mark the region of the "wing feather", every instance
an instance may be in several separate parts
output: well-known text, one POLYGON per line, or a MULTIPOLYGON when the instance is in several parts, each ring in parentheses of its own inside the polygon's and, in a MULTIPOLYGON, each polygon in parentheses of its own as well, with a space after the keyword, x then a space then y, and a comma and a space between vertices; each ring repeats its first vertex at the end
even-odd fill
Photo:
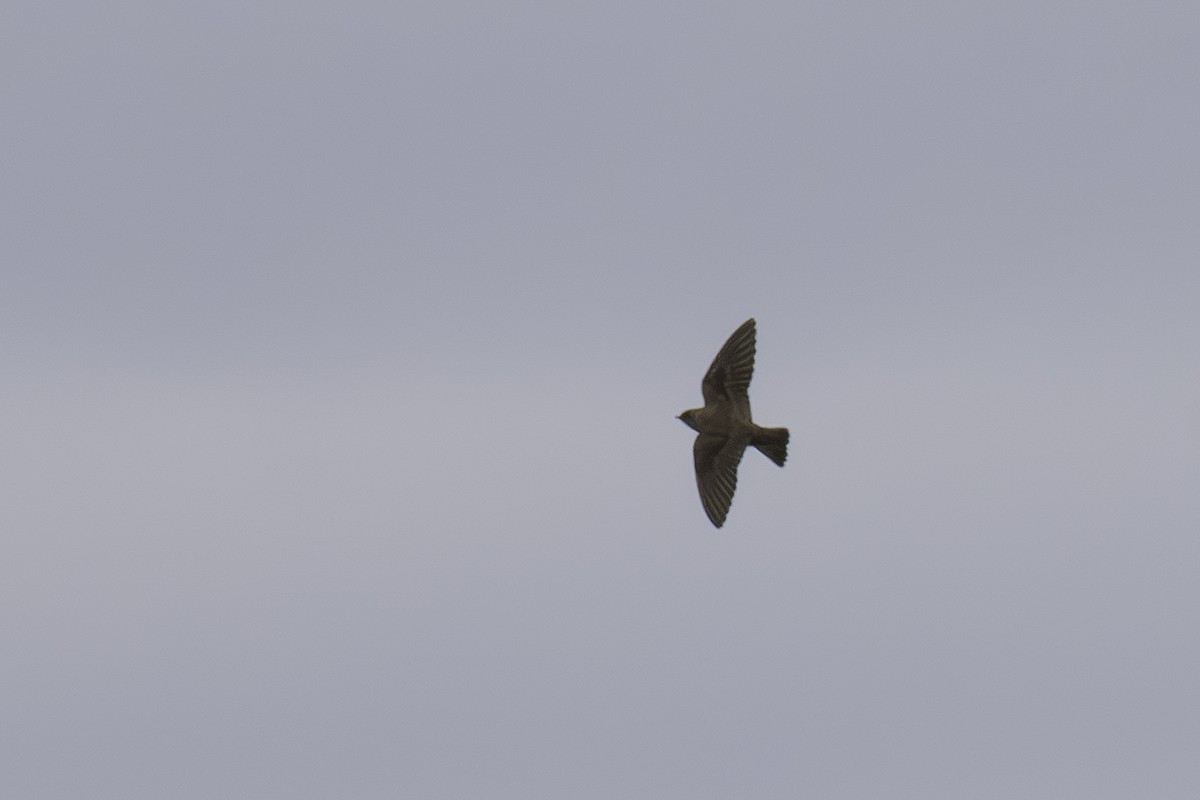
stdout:
POLYGON ((748 389, 753 373, 756 349, 756 321, 752 318, 746 321, 729 337, 712 362, 702 381, 702 393, 706 405, 721 400, 731 400, 748 405, 748 389))
POLYGON ((737 470, 747 443, 740 439, 703 433, 697 436, 694 445, 694 458, 698 490, 705 512, 716 528, 722 527, 730 508, 737 484, 737 470))

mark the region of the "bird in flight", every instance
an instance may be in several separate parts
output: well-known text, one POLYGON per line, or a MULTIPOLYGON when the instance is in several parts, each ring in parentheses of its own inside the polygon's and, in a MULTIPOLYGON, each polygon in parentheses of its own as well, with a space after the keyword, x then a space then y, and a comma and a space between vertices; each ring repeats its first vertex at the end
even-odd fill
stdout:
POLYGON ((784 427, 766 428, 753 423, 748 393, 748 388, 753 372, 756 348, 756 322, 752 317, 742 324, 723 345, 705 374, 702 383, 703 407, 684 411, 677 417, 698 433, 694 446, 694 463, 698 489, 704 510, 715 527, 722 528, 736 490, 738 465, 747 446, 753 446, 780 467, 786 462, 789 431, 784 427))

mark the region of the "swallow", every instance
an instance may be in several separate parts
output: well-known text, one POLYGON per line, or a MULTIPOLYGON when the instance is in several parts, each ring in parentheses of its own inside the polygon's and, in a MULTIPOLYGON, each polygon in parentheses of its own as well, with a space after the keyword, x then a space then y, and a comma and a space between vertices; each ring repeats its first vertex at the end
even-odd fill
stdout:
POLYGON ((703 407, 684 411, 677 417, 698 433, 694 443, 694 464, 700 499, 710 521, 718 530, 724 524, 736 489, 738 467, 747 446, 753 446, 781 468, 786 462, 789 431, 784 427, 766 428, 755 424, 752 419, 748 390, 753 371, 756 351, 756 322, 752 317, 742 324, 728 339, 717 354, 702 380, 703 407))

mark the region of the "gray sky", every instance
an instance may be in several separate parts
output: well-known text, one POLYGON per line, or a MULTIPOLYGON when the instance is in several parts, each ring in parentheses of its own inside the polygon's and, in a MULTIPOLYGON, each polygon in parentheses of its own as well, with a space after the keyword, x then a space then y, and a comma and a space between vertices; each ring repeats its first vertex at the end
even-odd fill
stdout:
POLYGON ((921 798, 1194 798, 1200 783, 1200 101, 1200 13, 1191 2, 483 3, 17 3, 1 28, 0 357, 4 370, 0 510, 0 795, 17 798, 921 798), (672 416, 698 403, 701 374, 726 336, 752 314, 760 323, 755 415, 793 432, 785 470, 750 452, 726 528, 707 523, 691 475, 691 433, 672 416))

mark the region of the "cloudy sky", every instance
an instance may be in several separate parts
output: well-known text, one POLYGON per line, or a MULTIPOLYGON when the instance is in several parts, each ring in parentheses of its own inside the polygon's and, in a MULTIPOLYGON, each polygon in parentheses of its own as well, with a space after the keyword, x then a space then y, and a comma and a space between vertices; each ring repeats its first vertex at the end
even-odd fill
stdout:
POLYGON ((0 795, 26 800, 174 798, 920 798, 1195 798, 1200 779, 1200 13, 1191 2, 533 2, 16 2, 0 27, 0 359, 4 416, 0 424, 0 795), (751 451, 726 528, 707 523, 691 475, 691 434, 673 415, 698 403, 700 375, 730 332, 750 315, 759 319, 756 416, 792 430, 791 460, 782 471, 751 451))

